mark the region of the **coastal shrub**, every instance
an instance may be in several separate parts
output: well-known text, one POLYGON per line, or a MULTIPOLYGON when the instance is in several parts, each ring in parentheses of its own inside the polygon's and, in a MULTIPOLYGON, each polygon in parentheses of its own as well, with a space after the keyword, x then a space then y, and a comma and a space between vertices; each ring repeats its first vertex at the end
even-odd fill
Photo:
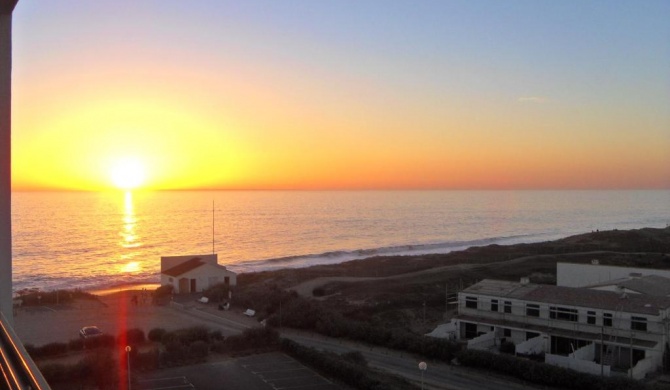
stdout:
POLYGON ((110 390, 118 388, 118 373, 111 368, 117 365, 110 351, 103 352, 99 351, 94 354, 89 354, 77 363, 72 365, 56 364, 40 365, 38 366, 45 379, 53 390, 80 388, 95 388, 103 390, 110 390))
POLYGON ((65 354, 68 349, 68 345, 65 343, 55 342, 53 343, 49 343, 35 349, 36 356, 32 357, 39 358, 50 357, 65 354))
MULTIPOLYGON (((402 329, 390 329, 372 322, 357 321, 344 317, 338 313, 329 312, 325 310, 316 302, 296 297, 286 308, 282 314, 282 325, 302 329, 310 329, 330 337, 342 337, 384 347, 416 353, 429 358, 438 359, 449 363, 460 349, 460 345, 449 340, 436 338, 428 338, 422 335, 418 335, 402 329)), ((277 326, 279 321, 278 316, 276 315, 269 319, 268 323, 273 326, 277 326)))
POLYGON ((39 365, 38 363, 38 367, 43 376, 48 383, 53 386, 68 379, 68 373, 69 367, 63 364, 55 364, 39 365))
POLYGON ((141 344, 145 342, 145 335, 143 330, 138 328, 132 328, 125 331, 125 332, 119 335, 118 340, 119 344, 135 346, 141 344))
POLYGON ((200 341, 209 342, 209 328, 202 326, 196 326, 187 328, 180 329, 165 333, 162 338, 162 342, 165 344, 172 342, 178 342, 184 345, 189 345, 194 342, 200 340, 200 341))
POLYGON ((151 341, 156 342, 161 342, 163 338, 163 336, 168 332, 164 329, 162 328, 154 328, 149 331, 148 335, 148 339, 151 341))
POLYGON ((328 376, 336 378, 350 386, 357 389, 373 390, 392 389, 408 390, 418 388, 406 380, 401 378, 386 374, 380 374, 372 370, 368 369, 366 365, 359 362, 362 357, 355 357, 353 362, 348 360, 356 355, 347 354, 339 355, 328 352, 321 352, 311 348, 302 346, 288 339, 281 339, 281 351, 328 376))
POLYGON ((298 299, 298 295, 294 290, 286 291, 275 283, 264 283, 245 289, 238 289, 233 297, 232 303, 237 307, 254 309, 259 317, 265 318, 279 312, 287 309, 293 300, 298 299))
POLYGON ((245 330, 242 334, 231 336, 225 339, 222 346, 227 350, 232 351, 239 351, 249 349, 272 347, 278 346, 279 340, 279 334, 275 329, 266 327, 262 328, 252 328, 245 330))
POLYGON ((189 347, 189 356, 196 359, 200 361, 207 357, 209 350, 209 345, 203 341, 199 340, 192 343, 189 347))
POLYGON ((325 295, 326 293, 325 289, 322 287, 317 287, 312 290, 312 295, 316 297, 321 297, 325 295))
POLYGON ((169 303, 172 298, 173 290, 173 286, 169 284, 163 285, 157 288, 153 293, 152 300, 154 304, 159 305, 163 305, 169 303))
POLYGON ((159 368, 159 351, 156 347, 150 350, 145 352, 139 352, 133 357, 131 359, 132 368, 139 371, 148 371, 155 370, 159 368))
POLYGON ((83 349, 84 347, 84 340, 80 338, 76 338, 78 339, 71 339, 68 343, 68 350, 71 351, 78 351, 83 349))
POLYGON ((64 290, 42 291, 19 291, 19 299, 21 299, 23 306, 54 305, 57 304, 65 304, 70 303, 76 299, 98 300, 98 297, 92 294, 76 289, 78 290, 64 290))
POLYGON ((501 353, 510 354, 514 354, 516 349, 515 344, 512 342, 508 341, 504 340, 506 341, 502 341, 500 345, 499 350, 501 353))
POLYGON ((209 335, 209 340, 212 341, 219 341, 224 340, 224 337, 221 331, 219 330, 213 330, 215 331, 211 331, 209 335))
POLYGON ((229 300, 229 292, 232 290, 229 284, 222 283, 218 283, 209 287, 203 291, 203 296, 207 297, 211 302, 223 302, 229 300))
POLYGON ((106 348, 110 348, 116 346, 116 340, 114 336, 106 334, 101 335, 92 338, 84 339, 83 342, 85 349, 106 348))
POLYGON ((217 340, 212 343, 210 348, 212 352, 217 353, 225 353, 227 349, 225 340, 217 340))
POLYGON ((508 375, 540 385, 546 386, 561 387, 580 390, 643 390, 647 388, 643 383, 623 377, 610 377, 602 378, 598 376, 579 372, 572 370, 526 359, 522 359, 508 355, 497 355, 486 351, 464 350, 458 353, 458 361, 463 365, 508 375))

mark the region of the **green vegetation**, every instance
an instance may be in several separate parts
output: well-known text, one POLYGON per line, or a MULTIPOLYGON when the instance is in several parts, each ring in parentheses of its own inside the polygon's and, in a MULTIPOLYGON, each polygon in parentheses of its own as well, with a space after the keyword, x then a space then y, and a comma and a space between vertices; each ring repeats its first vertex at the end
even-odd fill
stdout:
POLYGON ((125 345, 132 345, 130 356, 133 371, 145 371, 168 367, 204 362, 211 352, 222 354, 254 353, 271 351, 279 349, 279 335, 276 330, 269 328, 254 328, 246 330, 240 335, 224 338, 220 331, 211 331, 202 325, 170 331, 160 328, 151 329, 148 334, 148 342, 143 330, 135 328, 127 330, 116 338, 110 335, 104 335, 84 340, 72 340, 68 343, 53 343, 38 347, 26 345, 26 349, 37 363, 48 383, 55 389, 88 388, 115 389, 119 375, 111 376, 107 374, 111 365, 125 367, 126 358, 125 345), (45 363, 45 359, 85 352, 86 356, 77 364, 69 365, 45 363))
POLYGON ((555 366, 531 360, 519 358, 508 355, 499 355, 484 351, 470 350, 465 350, 458 353, 458 360, 462 365, 507 375, 536 384, 546 386, 579 390, 643 390, 649 388, 644 383, 626 378, 616 377, 601 377, 555 366))
POLYGON ((77 289, 75 290, 65 290, 43 291, 27 290, 19 291, 18 294, 23 306, 55 305, 60 305, 69 304, 78 299, 94 300, 98 300, 98 297, 92 294, 77 289))
POLYGON ((367 367, 367 363, 364 357, 359 352, 355 352, 339 355, 332 353, 321 352, 312 348, 304 347, 290 340, 282 339, 281 344, 281 350, 285 353, 322 373, 327 376, 334 378, 348 385, 357 389, 370 390, 394 389, 403 390, 417 389, 417 387, 404 379, 375 371, 367 367))

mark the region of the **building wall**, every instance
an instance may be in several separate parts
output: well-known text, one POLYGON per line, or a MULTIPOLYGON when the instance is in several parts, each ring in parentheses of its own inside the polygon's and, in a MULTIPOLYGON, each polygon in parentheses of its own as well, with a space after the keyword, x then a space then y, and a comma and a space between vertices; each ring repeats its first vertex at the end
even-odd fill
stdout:
MULTIPOLYGON (((602 330, 605 338, 617 340, 630 338, 632 333, 634 339, 656 342, 656 350, 663 350, 666 341, 668 329, 668 314, 667 310, 655 316, 621 312, 566 305, 553 305, 516 299, 510 299, 477 294, 459 293, 459 316, 475 317, 477 321, 461 320, 461 331, 459 335, 462 339, 466 338, 467 323, 476 323, 478 332, 490 329, 490 324, 496 324, 496 337, 500 340, 503 336, 504 329, 510 329, 510 336, 505 337, 516 344, 526 340, 529 332, 539 332, 526 326, 542 327, 542 329, 559 329, 571 332, 580 332, 591 334, 591 339, 599 339, 602 330), (577 310, 577 322, 550 318, 550 306, 558 306, 577 310), (647 318, 647 331, 631 329, 631 316, 647 318), (527 304, 539 304, 539 317, 526 315, 527 304), (612 313, 612 326, 603 326, 604 313, 612 313), (467 308, 466 303, 468 297, 477 299, 477 308, 467 308), (595 313, 595 324, 587 324, 587 315, 589 311, 595 313), (511 313, 504 313, 505 301, 511 302, 511 313), (491 311, 491 304, 493 300, 498 300, 498 307, 496 311, 491 311)), ((473 329, 471 324, 468 329, 473 329)))
POLYGON ((587 264, 557 263, 557 285, 569 287, 581 287, 609 281, 615 279, 625 278, 629 277, 631 273, 637 273, 642 275, 640 276, 656 275, 670 278, 670 270, 660 270, 645 268, 637 268, 587 264))
POLYGON ((222 267, 209 264, 205 264, 195 269, 178 276, 174 277, 165 274, 161 274, 161 285, 173 284, 175 293, 201 292, 214 285, 220 283, 224 283, 225 277, 229 277, 229 282, 231 286, 236 286, 236 274, 222 267), (180 282, 178 282, 183 279, 188 279, 188 291, 181 291, 180 282), (194 278, 196 282, 196 291, 190 291, 191 281, 194 278))

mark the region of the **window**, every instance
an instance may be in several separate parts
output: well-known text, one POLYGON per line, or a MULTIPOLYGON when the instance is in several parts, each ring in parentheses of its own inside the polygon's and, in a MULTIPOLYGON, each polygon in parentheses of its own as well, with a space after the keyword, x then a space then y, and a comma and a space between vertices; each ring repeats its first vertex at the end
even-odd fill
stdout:
POLYGON ((612 314, 610 313, 604 313, 603 316, 603 326, 611 327, 612 325, 612 314))
POLYGON ((539 309, 539 305, 535 304, 527 304, 526 307, 526 315, 529 316, 535 317, 539 317, 540 313, 539 309))
POLYGON ((477 304, 478 302, 477 297, 466 297, 465 300, 465 304, 466 308, 468 308, 477 309, 478 305, 477 304))
POLYGON ((647 331, 647 319, 644 317, 638 317, 632 316, 631 319, 631 330, 647 331))
POLYGON ((587 323, 590 324, 595 324, 596 322, 596 313, 593 311, 587 311, 587 323))
POLYGON ((511 301, 504 301, 504 313, 512 313, 512 305, 511 301))
POLYGON ((497 312, 498 310, 498 300, 492 300, 491 303, 491 311, 493 311, 497 312))
POLYGON ((503 330, 503 336, 506 337, 511 337, 511 329, 506 328, 504 329, 503 330))
POLYGON ((577 322, 578 320, 578 312, 576 309, 572 309, 563 307, 550 307, 550 318, 553 319, 568 321, 577 322))

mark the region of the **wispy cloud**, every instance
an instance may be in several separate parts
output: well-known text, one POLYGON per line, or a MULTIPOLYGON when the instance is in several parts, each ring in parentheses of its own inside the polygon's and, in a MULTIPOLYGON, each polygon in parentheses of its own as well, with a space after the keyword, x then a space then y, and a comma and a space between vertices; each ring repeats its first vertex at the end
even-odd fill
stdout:
POLYGON ((537 103, 535 104, 545 103, 547 100, 547 98, 539 96, 526 96, 522 97, 518 97, 517 102, 522 103, 537 103))

